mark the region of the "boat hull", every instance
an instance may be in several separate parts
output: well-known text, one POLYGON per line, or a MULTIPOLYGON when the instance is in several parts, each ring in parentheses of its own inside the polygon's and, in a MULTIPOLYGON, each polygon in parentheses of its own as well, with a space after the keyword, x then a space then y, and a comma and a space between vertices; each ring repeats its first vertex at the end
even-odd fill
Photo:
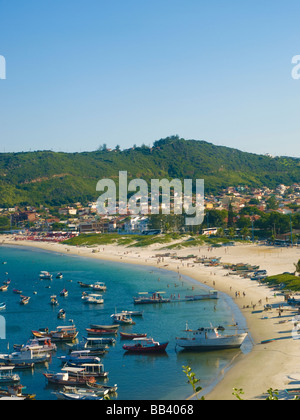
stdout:
POLYGON ((176 340, 176 345, 186 350, 199 351, 217 350, 226 349, 231 349, 240 348, 244 341, 247 335, 247 333, 243 334, 239 334, 232 336, 227 336, 216 338, 210 338, 192 339, 180 338, 176 340))
POLYGON ((126 352, 131 353, 139 354, 154 353, 158 353, 165 352, 166 349, 168 345, 168 342, 157 345, 149 346, 128 345, 124 345, 123 348, 126 352))

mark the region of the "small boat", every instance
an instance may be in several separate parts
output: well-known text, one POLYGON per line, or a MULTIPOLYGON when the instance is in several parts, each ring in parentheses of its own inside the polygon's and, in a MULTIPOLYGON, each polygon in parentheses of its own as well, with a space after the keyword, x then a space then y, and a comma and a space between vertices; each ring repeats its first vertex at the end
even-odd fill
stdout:
POLYGON ((79 401, 84 400, 82 401, 93 400, 103 400, 103 397, 99 396, 96 394, 92 392, 88 392, 82 393, 81 391, 73 392, 66 392, 61 391, 54 393, 56 396, 58 400, 64 400, 71 401, 76 400, 74 401, 79 401))
POLYGON ((93 290, 98 291, 106 291, 107 289, 106 285, 104 284, 106 283, 100 282, 95 282, 97 283, 93 284, 90 286, 93 290))
POLYGON ((103 299, 102 295, 96 294, 84 294, 82 297, 83 302, 89 304, 102 304, 104 303, 104 299, 103 299))
POLYGON ((4 303, 0 303, 0 310, 2 310, 6 309, 6 303, 2 302, 4 303))
POLYGON ((47 352, 42 352, 36 351, 32 349, 25 349, 18 352, 14 352, 10 354, 1 354, 0 357, 0 362, 13 364, 26 363, 44 363, 49 361, 51 357, 51 355, 47 352))
POLYGON ((126 340, 132 340, 136 338, 143 338, 147 337, 147 333, 143 334, 134 333, 130 333, 120 332, 120 335, 121 339, 126 340))
POLYGON ((68 295, 68 293, 67 289, 64 288, 60 293, 60 296, 65 297, 69 296, 68 295))
POLYGON ((80 388, 68 386, 65 386, 62 391, 68 393, 77 394, 81 394, 86 395, 90 394, 100 397, 98 396, 103 396, 109 394, 109 389, 105 389, 105 387, 95 388, 90 387, 90 389, 84 388, 80 388))
POLYGON ((187 336, 182 338, 176 338, 176 345, 186 350, 212 350, 225 349, 240 348, 248 333, 225 335, 220 335, 217 328, 212 327, 206 328, 200 328, 196 330, 190 330, 186 325, 186 330, 184 330, 187 334, 187 336))
POLYGON ((56 276, 56 279, 62 279, 63 278, 63 274, 62 273, 58 273, 56 276))
MULTIPOLYGON (((84 363, 79 366, 83 369, 79 374, 80 377, 89 378, 107 378, 109 373, 104 370, 104 365, 97 362, 98 363, 84 363)), ((78 367, 70 363, 67 364, 71 367, 78 367)), ((74 377, 74 373, 71 372, 70 375, 74 377)))
POLYGON ((49 331, 49 329, 48 328, 37 331, 32 330, 32 334, 36 337, 39 338, 43 338, 50 337, 53 342, 66 342, 73 341, 77 338, 78 332, 73 324, 72 326, 58 326, 55 331, 49 331))
POLYGON ((15 350, 20 351, 24 351, 31 350, 35 353, 48 353, 57 351, 57 346, 53 343, 52 343, 50 338, 46 337, 42 338, 36 338, 28 340, 26 344, 24 345, 18 345, 16 344, 13 346, 15 350))
POLYGON ((90 328, 86 328, 86 330, 88 333, 88 335, 96 336, 100 336, 100 337, 104 335, 117 335, 117 331, 112 329, 102 329, 90 328))
POLYGON ((8 285, 4 284, 5 285, 0 286, 0 291, 3 292, 7 291, 8 289, 8 285))
POLYGON ((112 314, 111 317, 112 318, 114 323, 121 325, 135 325, 135 322, 131 319, 133 318, 128 317, 126 314, 122 313, 118 313, 116 314, 112 314))
POLYGON ((30 297, 22 296, 21 294, 20 304, 23 305, 27 305, 29 303, 30 299, 30 297))
POLYGON ((11 280, 9 279, 3 282, 4 285, 9 285, 11 282, 11 280))
POLYGON ((168 345, 168 342, 162 343, 157 342, 152 339, 154 338, 134 338, 133 341, 134 345, 123 345, 123 349, 129 353, 135 353, 139 354, 150 353, 158 353, 165 352, 166 349, 168 345))
POLYGON ((58 319, 65 319, 66 315, 66 313, 64 309, 60 309, 57 316, 58 319))
POLYGON ((88 363, 100 363, 100 358, 96 356, 94 356, 90 354, 90 350, 81 350, 79 351, 72 351, 70 355, 64 356, 60 356, 59 359, 64 363, 68 363, 69 366, 71 364, 76 365, 80 365, 88 363))
POLYGON ((67 367, 62 369, 62 371, 57 373, 43 373, 48 382, 49 383, 62 386, 78 386, 76 385, 83 386, 95 383, 96 381, 95 377, 85 377, 80 375, 84 370, 84 368, 67 367))
POLYGON ((48 271, 41 271, 39 277, 42 280, 52 280, 52 276, 53 277, 48 271))
POLYGON ((27 388, 22 385, 10 385, 12 386, 7 386, 7 390, 1 389, 0 390, 0 397, 17 397, 23 400, 34 400, 36 396, 35 394, 23 394, 23 389, 27 388))
POLYGON ((145 311, 129 311, 125 310, 120 312, 123 313, 128 316, 133 317, 142 317, 144 312, 145 311))
POLYGON ((119 325, 100 325, 92 324, 91 323, 90 328, 94 329, 111 330, 117 331, 119 329, 119 325))
POLYGON ((96 391, 94 392, 97 392, 97 390, 107 390, 109 394, 114 394, 117 392, 118 388, 117 384, 116 384, 112 386, 99 384, 97 383, 88 383, 87 386, 92 389, 96 391))
POLYGON ((52 295, 50 298, 50 304, 53 306, 58 306, 59 304, 57 298, 57 296, 56 295, 52 295))
POLYGON ((23 292, 21 290, 17 289, 13 289, 13 293, 18 294, 22 294, 23 292))
POLYGON ((91 288, 92 285, 88 284, 78 281, 78 285, 79 283, 80 287, 85 288, 91 288))
POLYGON ((20 378, 19 375, 15 374, 13 374, 13 371, 14 367, 10 366, 1 366, 0 369, 0 384, 4 384, 6 385, 10 384, 15 384, 20 382, 20 378))
POLYGON ((79 346, 83 344, 85 346, 81 349, 92 349, 103 346, 106 348, 106 345, 112 345, 116 343, 116 339, 112 337, 83 337, 84 342, 79 343, 79 346))

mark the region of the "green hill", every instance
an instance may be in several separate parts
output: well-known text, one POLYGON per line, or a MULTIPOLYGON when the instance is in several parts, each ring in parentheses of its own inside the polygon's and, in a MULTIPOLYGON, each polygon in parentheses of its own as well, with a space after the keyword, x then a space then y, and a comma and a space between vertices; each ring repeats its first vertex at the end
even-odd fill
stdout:
POLYGON ((69 153, 46 151, 15 153, 0 153, 0 207, 6 207, 14 205, 37 205, 41 204, 58 205, 80 201, 84 203, 97 198, 96 185, 99 179, 108 178, 118 180, 119 171, 127 169, 129 178, 143 178, 148 182, 154 178, 181 178, 204 179, 206 192, 216 192, 225 187, 239 185, 276 187, 280 183, 289 185, 300 180, 300 159, 285 157, 275 158, 243 152, 235 149, 211 144, 204 141, 186 140, 174 136, 154 142, 151 148, 145 146, 128 149, 123 151, 117 150, 110 151, 102 150, 93 152, 69 153))

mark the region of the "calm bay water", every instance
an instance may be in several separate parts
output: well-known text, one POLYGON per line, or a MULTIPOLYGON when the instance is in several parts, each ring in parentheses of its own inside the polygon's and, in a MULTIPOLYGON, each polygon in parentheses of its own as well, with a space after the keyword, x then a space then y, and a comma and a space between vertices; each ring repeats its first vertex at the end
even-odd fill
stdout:
MULTIPOLYGON (((240 329, 246 327, 245 321, 231 300, 226 295, 221 295, 219 300, 173 303, 161 305, 133 305, 133 296, 137 296, 139 292, 165 291, 167 296, 174 294, 182 296, 189 294, 207 292, 205 287, 186 277, 179 278, 176 273, 149 267, 114 263, 20 247, 6 247, 0 246, 0 284, 9 278, 11 283, 7 292, 0 292, 0 302, 6 302, 7 308, 0 312, 6 323, 6 339, 0 339, 0 353, 7 353, 13 351, 13 344, 24 344, 31 337, 31 330, 48 327, 51 331, 59 325, 70 325, 69 319, 73 320, 79 332, 79 340, 86 335, 85 329, 92 324, 111 324, 110 315, 117 310, 144 310, 144 316, 135 318, 136 325, 120 327, 120 331, 146 333, 158 341, 170 341, 165 355, 125 355, 122 346, 126 342, 117 337, 117 342, 103 359, 105 370, 109 372, 108 385, 118 384, 118 398, 122 400, 182 400, 191 395, 192 391, 182 371, 182 365, 190 365, 200 380, 202 387, 209 386, 240 351, 236 350, 197 353, 183 352, 175 348, 175 336, 181 336, 187 321, 190 329, 211 325, 229 325, 238 320, 240 329), (105 304, 96 306, 84 304, 81 299, 83 289, 78 285, 78 281, 90 283, 103 280, 107 286, 107 291, 103 294, 105 304), (25 306, 19 305, 19 296, 11 292, 14 288, 22 290, 24 295, 31 297, 30 303, 25 306), (39 279, 39 271, 49 271, 54 275, 52 281, 39 279), (58 296, 59 306, 54 308, 50 304, 50 297, 53 293, 58 296), (57 320, 57 314, 62 307, 66 312, 66 320, 57 320), (69 293, 67 298, 60 297, 59 293, 65 287, 69 293), (63 279, 54 279, 58 271, 63 273, 63 279)), ((21 383, 27 387, 26 392, 35 393, 38 399, 45 400, 56 399, 54 386, 47 385, 43 373, 47 371, 47 367, 37 365, 33 371, 19 371, 21 383)), ((49 371, 59 371, 62 366, 57 356, 65 355, 68 351, 67 344, 58 344, 58 350, 48 367, 49 371)), ((251 345, 249 340, 242 346, 242 352, 250 351, 251 345)))

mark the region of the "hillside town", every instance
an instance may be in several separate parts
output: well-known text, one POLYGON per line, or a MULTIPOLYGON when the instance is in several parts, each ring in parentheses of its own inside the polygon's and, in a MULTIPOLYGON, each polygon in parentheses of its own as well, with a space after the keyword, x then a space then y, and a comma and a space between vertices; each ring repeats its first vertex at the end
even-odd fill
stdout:
MULTIPOLYGON (((224 189, 217 195, 205 195, 205 217, 202 225, 192 232, 206 235, 233 235, 239 234, 249 239, 272 236, 274 240, 288 242, 294 239, 294 243, 298 242, 300 231, 300 184, 296 183, 290 186, 280 184, 273 190, 266 187, 252 188, 246 186, 230 187, 224 189), (266 217, 272 214, 272 221, 269 217, 269 226, 264 225, 266 217)), ((161 233, 168 231, 175 231, 182 232, 190 230, 183 225, 164 226, 162 215, 156 226, 151 215, 114 215, 100 216, 97 211, 97 201, 84 204, 79 202, 66 205, 58 208, 43 206, 36 207, 32 206, 5 208, 0 208, 0 233, 12 233, 34 237, 38 239, 62 241, 67 238, 83 234, 98 233, 142 234, 161 233)))

